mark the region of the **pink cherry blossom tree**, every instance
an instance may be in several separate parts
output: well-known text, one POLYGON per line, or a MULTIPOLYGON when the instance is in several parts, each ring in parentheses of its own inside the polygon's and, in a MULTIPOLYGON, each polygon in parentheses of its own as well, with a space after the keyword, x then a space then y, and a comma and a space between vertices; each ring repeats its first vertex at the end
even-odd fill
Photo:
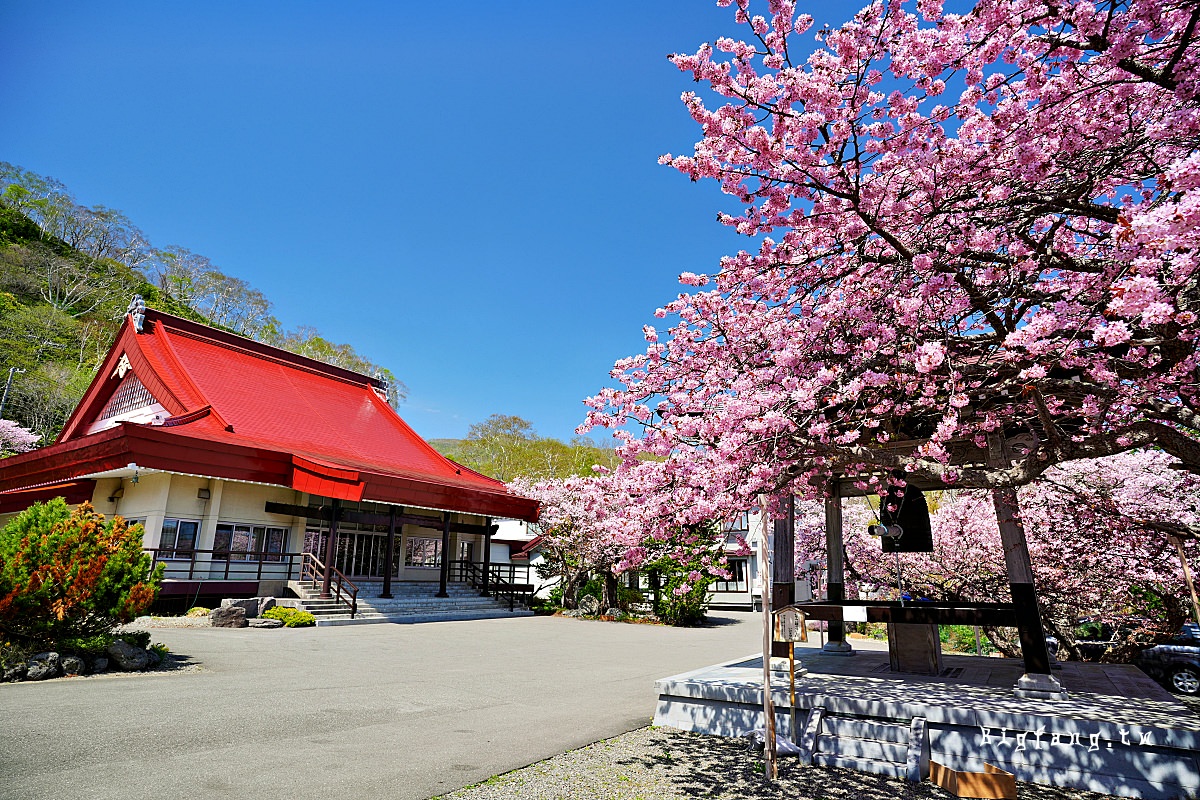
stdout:
MULTIPOLYGON (((616 474, 603 472, 595 476, 537 481, 518 479, 508 485, 511 492, 538 500, 541 504, 538 526, 542 537, 542 547, 554 573, 562 579, 564 605, 571 609, 577 605, 579 588, 593 575, 604 579, 603 607, 618 607, 618 575, 631 570, 653 570, 661 577, 667 598, 662 608, 669 609, 672 620, 692 625, 703 612, 707 586, 716 578, 728 576, 723 529, 711 520, 689 525, 664 524, 664 501, 657 491, 644 492, 639 469, 616 474)), ((654 465, 646 464, 645 470, 655 470, 654 465)))
POLYGON ((10 420, 0 419, 0 457, 26 452, 33 449, 42 436, 22 427, 17 423, 10 420))
POLYGON ((594 573, 605 577, 604 603, 606 608, 616 604, 616 569, 626 553, 637 544, 637 538, 629 534, 631 523, 617 513, 616 489, 610 477, 575 477, 538 481, 519 478, 509 484, 509 492, 540 501, 539 526, 542 548, 554 574, 560 577, 566 608, 576 608, 579 591, 594 573))
POLYGON ((627 467, 647 453, 661 461, 639 478, 662 489, 662 511, 683 522, 753 505, 759 493, 819 494, 834 471, 879 475, 894 467, 948 486, 1011 487, 1029 483, 1055 464, 1155 445, 1192 468, 1200 467, 1197 255, 1200 251, 1200 79, 1199 6, 1178 0, 1045 3, 1037 0, 978 0, 967 14, 945 14, 939 0, 873 2, 841 28, 814 33, 793 0, 718 0, 733 9, 741 33, 671 59, 701 85, 682 99, 703 133, 692 154, 661 159, 694 180, 713 179, 743 210, 717 216, 753 243, 723 260, 715 274, 682 274, 691 291, 656 312, 673 320, 665 332, 646 326, 647 351, 618 362, 614 374, 623 385, 591 397, 585 430, 604 425, 626 439, 627 467), (997 463, 980 450, 999 434, 1021 445, 997 463))

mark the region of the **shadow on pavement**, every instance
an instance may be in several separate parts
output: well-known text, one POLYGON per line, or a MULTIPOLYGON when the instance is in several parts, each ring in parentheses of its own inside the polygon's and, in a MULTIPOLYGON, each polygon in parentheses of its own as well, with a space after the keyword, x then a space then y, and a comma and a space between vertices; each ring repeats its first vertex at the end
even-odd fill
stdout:
MULTIPOLYGON (((897 798, 926 798, 944 800, 948 795, 932 783, 912 784, 904 780, 840 769, 804 766, 791 759, 780 760, 779 780, 771 784, 764 780, 761 753, 752 751, 744 740, 726 739, 661 728, 654 731, 656 744, 646 750, 645 755, 622 761, 661 774, 682 795, 695 798, 734 797, 750 800, 771 800, 817 798, 854 798, 858 800, 893 800, 897 798)), ((1082 791, 1018 783, 1018 797, 1033 800, 1097 800, 1108 796, 1082 791)))

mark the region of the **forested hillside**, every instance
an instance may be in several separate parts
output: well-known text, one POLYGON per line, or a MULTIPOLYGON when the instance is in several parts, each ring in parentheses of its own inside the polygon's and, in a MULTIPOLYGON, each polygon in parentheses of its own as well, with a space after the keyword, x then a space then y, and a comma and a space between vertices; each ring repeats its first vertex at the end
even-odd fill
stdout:
POLYGON ((150 307, 215 326, 322 361, 367 374, 381 373, 389 382, 392 405, 404 398, 405 387, 386 369, 362 357, 349 345, 330 342, 309 326, 286 330, 272 313, 271 300, 242 280, 226 274, 204 257, 179 246, 155 247, 122 212, 102 206, 81 206, 61 183, 0 161, 0 392, 12 368, 14 377, 0 416, 42 435, 41 445, 51 442, 86 389, 112 341, 133 295, 140 293, 150 307))
POLYGON ((494 414, 483 422, 471 425, 466 439, 432 439, 429 443, 444 455, 479 472, 506 482, 519 477, 535 480, 593 474, 593 465, 613 469, 620 460, 615 449, 600 447, 594 440, 578 436, 569 443, 538 435, 530 422, 517 416, 494 414))

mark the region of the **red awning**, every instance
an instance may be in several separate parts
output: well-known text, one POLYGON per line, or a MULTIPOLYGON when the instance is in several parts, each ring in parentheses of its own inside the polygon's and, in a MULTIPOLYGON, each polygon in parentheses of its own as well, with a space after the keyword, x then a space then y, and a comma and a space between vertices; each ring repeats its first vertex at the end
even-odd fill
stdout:
POLYGON ((0 492, 0 513, 10 513, 24 510, 34 503, 47 501, 57 497, 63 497, 68 504, 77 504, 92 500, 96 481, 85 479, 26 489, 0 492))

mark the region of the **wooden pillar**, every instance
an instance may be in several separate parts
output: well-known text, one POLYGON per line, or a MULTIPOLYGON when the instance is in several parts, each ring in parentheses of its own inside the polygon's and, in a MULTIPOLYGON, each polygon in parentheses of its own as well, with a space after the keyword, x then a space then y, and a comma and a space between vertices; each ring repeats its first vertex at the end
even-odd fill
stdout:
POLYGON ((1019 506, 1015 488, 997 489, 992 492, 1001 537, 1011 594, 1016 613, 1017 626, 1021 643, 1025 674, 1018 682, 1016 689, 1017 695, 1048 698, 1063 695, 1061 684, 1052 675, 1049 655, 1035 592, 1032 569, 1024 527, 1020 519, 1019 506))
POLYGON ((450 512, 443 512, 443 525, 441 555, 440 581, 439 590, 436 597, 445 598, 449 597, 447 589, 450 559, 449 547, 450 549, 450 528, 451 516, 450 512))
POLYGON ((340 502, 335 497, 332 501, 332 511, 328 538, 325 556, 325 560, 321 591, 319 596, 324 599, 331 597, 331 584, 334 558, 336 554, 336 546, 338 534, 338 522, 340 514, 340 502))
POLYGON ((485 520, 485 532, 484 536, 482 566, 483 574, 482 581, 481 596, 488 596, 490 591, 490 553, 492 534, 492 519, 488 516, 485 520))
MULTIPOLYGON (((777 776, 775 721, 775 711, 771 694, 772 684, 771 660, 773 651, 773 626, 771 598, 771 551, 768 545, 767 528, 764 524, 759 550, 760 556, 760 574, 762 578, 763 648, 762 654, 763 676, 763 724, 765 737, 764 756, 765 777, 769 780, 775 780, 777 776)), ((767 502, 765 497, 762 502, 765 523, 767 519, 767 502)))
MULTIPOLYGON (((785 504, 784 516, 773 521, 774 535, 774 543, 772 557, 772 578, 771 607, 777 609, 788 606, 795 602, 795 558, 794 547, 795 525, 795 509, 794 496, 789 495, 785 504)), ((787 658, 789 654, 788 642, 773 642, 772 647, 772 657, 787 658)))
POLYGON ((389 510, 389 526, 385 549, 384 561, 385 561, 383 586, 380 598, 392 598, 392 569, 394 554, 398 509, 392 505, 389 510))
POLYGON ((1192 576, 1184 545, 1184 540, 1180 537, 1170 537, 1170 539, 1176 547, 1186 584, 1190 593, 1194 618, 1197 623, 1200 623, 1200 598, 1198 598, 1196 588, 1192 576))
MULTIPOLYGON (((844 574, 844 546, 842 522, 842 501, 839 488, 835 482, 831 484, 830 495, 825 501, 825 521, 827 552, 827 600, 831 603, 837 603, 845 599, 844 574)), ((828 638, 822 649, 826 652, 849 655, 853 653, 853 649, 845 640, 845 627, 842 621, 829 621, 828 626, 828 638)))

